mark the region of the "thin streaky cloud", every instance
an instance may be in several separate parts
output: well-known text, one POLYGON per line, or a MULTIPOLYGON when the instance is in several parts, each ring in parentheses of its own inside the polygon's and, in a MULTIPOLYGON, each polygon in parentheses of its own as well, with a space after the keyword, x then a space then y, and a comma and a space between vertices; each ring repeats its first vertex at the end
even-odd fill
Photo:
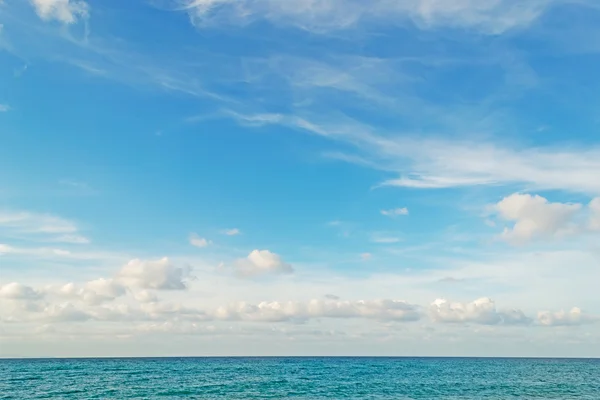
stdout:
POLYGON ((221 234, 229 236, 234 236, 242 234, 242 232, 237 228, 232 228, 230 229, 225 229, 221 230, 221 234))
POLYGON ((405 207, 401 207, 403 208, 398 208, 383 210, 380 211, 381 215, 387 216, 390 217, 404 216, 409 215, 409 209, 405 207))
POLYGON ((285 2, 262 0, 178 0, 177 2, 190 16, 194 24, 199 28, 219 27, 225 24, 248 24, 255 20, 267 20, 277 24, 285 24, 316 33, 324 33, 337 30, 347 30, 372 21, 385 24, 415 24, 424 29, 433 29, 442 26, 470 29, 489 34, 498 34, 516 28, 529 25, 541 16, 545 10, 557 2, 548 0, 533 0, 524 5, 516 6, 511 0, 489 1, 470 0, 459 2, 433 2, 425 0, 403 0, 391 2, 383 0, 364 2, 357 0, 303 0, 295 2, 293 6, 285 2))
POLYGON ((401 240, 400 238, 391 236, 380 236, 376 235, 371 238, 371 242, 375 243, 384 244, 392 244, 400 242, 401 240))
MULTIPOLYGON (((400 177, 383 181, 380 185, 425 189, 435 189, 480 186, 499 186, 520 185, 539 190, 560 190, 593 195, 600 194, 600 151, 600 147, 592 145, 585 148, 558 148, 554 146, 531 148, 508 147, 488 141, 451 140, 438 137, 418 139, 401 135, 395 136, 388 134, 384 136, 373 133, 375 128, 347 118, 342 121, 331 121, 327 123, 312 122, 304 117, 288 117, 276 123, 356 146, 360 156, 358 163, 364 166, 366 159, 369 164, 385 171, 394 170, 400 177)), ((352 162, 358 159, 349 156, 345 161, 352 162)))

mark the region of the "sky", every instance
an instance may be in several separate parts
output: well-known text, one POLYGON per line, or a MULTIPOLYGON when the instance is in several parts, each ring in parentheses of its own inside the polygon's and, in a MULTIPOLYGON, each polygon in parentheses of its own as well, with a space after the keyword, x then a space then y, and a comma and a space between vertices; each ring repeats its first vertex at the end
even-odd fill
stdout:
POLYGON ((0 357, 295 355, 600 357, 600 27, 600 3, 594 0, 300 0, 0 0, 0 357))

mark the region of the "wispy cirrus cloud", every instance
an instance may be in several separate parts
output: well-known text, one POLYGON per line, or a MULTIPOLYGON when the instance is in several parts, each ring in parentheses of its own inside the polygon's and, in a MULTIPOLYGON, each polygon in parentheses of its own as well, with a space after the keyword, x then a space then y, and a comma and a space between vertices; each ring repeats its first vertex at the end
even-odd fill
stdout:
POLYGON ((44 20, 55 20, 67 24, 75 23, 81 19, 88 19, 90 6, 87 2, 80 0, 30 0, 40 18, 44 20))
POLYGON ((225 229, 221 230, 221 234, 223 234, 229 236, 236 236, 241 234, 242 232, 237 228, 234 228, 230 229, 225 229))
POLYGON ((383 244, 392 244, 397 243, 401 241, 401 238, 383 233, 375 233, 371 235, 370 241, 374 243, 383 244))
POLYGON ((90 242, 88 238, 80 234, 80 229, 74 222, 51 214, 36 213, 24 211, 6 211, 0 211, 0 229, 11 235, 17 235, 38 241, 47 242, 58 242, 78 244, 86 244, 90 242))
MULTIPOLYGON (((380 185, 422 189, 512 185, 539 190, 554 189, 595 195, 600 193, 598 179, 600 149, 594 146, 561 148, 549 145, 534 148, 498 142, 492 138, 469 138, 467 132, 497 126, 508 119, 494 108, 495 97, 504 98, 506 93, 489 92, 481 106, 460 107, 456 101, 449 105, 425 100, 414 91, 455 63, 482 63, 503 69, 504 86, 522 86, 523 76, 535 75, 535 71, 511 52, 475 52, 452 59, 444 52, 422 56, 407 55, 388 58, 338 53, 319 59, 276 53, 262 58, 235 58, 212 54, 208 58, 231 61, 232 68, 216 70, 210 64, 202 63, 188 53, 181 53, 176 61, 165 63, 124 48, 109 48, 91 41, 84 46, 95 61, 84 64, 106 72, 105 78, 150 84, 154 87, 218 101, 226 110, 222 115, 236 120, 241 124, 253 126, 276 124, 311 133, 354 146, 357 151, 335 151, 335 158, 388 172, 391 176, 380 185), (392 131, 371 121, 345 118, 346 107, 374 110, 386 118, 399 113, 419 128, 425 120, 441 133, 417 137, 408 130, 392 131), (223 88, 248 81, 246 98, 231 98, 223 88), (281 103, 291 109, 290 113, 272 112, 281 103), (466 131, 449 139, 443 131, 466 131), (338 94, 352 94, 352 102, 346 101, 338 94), (411 62, 424 66, 417 75, 411 62), (248 99, 262 98, 260 105, 248 99), (211 82, 219 82, 219 88, 211 87, 211 82)), ((561 1, 541 0, 518 6, 509 1, 465 2, 450 5, 439 2, 376 2, 368 5, 352 1, 307 1, 297 8, 290 8, 278 2, 256 0, 239 2, 198 0, 178 3, 205 23, 231 18, 240 12, 252 19, 267 17, 295 23, 305 17, 331 19, 331 13, 353 8, 350 26, 374 18, 388 18, 395 13, 422 22, 429 21, 420 28, 439 26, 466 26, 478 29, 481 22, 499 21, 508 25, 507 15, 520 15, 514 26, 536 20, 545 10, 561 1)))
POLYGON ((60 247, 30 247, 18 246, 0 243, 0 255, 15 257, 30 261, 38 259, 68 261, 83 261, 87 260, 102 261, 109 263, 121 261, 125 256, 122 254, 107 251, 83 250, 73 250, 60 247))
POLYGON ((442 26, 471 29, 491 34, 495 34, 532 23, 549 7, 558 2, 553 0, 533 0, 523 4, 508 0, 466 0, 457 2, 418 0, 403 0, 393 1, 377 0, 366 2, 355 0, 303 0, 294 2, 263 0, 175 0, 190 16, 194 24, 200 27, 228 24, 246 24, 256 20, 267 20, 275 24, 293 26, 315 32, 324 32, 355 27, 360 24, 380 23, 389 24, 415 24, 423 28, 434 28, 442 26))
POLYGON ((579 148, 537 147, 511 147, 488 140, 450 139, 439 137, 417 138, 389 132, 383 134, 375 133, 375 127, 347 118, 318 122, 296 116, 283 116, 276 123, 355 146, 358 157, 348 157, 344 161, 361 163, 389 172, 395 172, 399 177, 383 181, 380 185, 425 189, 454 188, 458 187, 518 185, 533 190, 560 190, 595 195, 600 193, 600 148, 593 145, 579 148))

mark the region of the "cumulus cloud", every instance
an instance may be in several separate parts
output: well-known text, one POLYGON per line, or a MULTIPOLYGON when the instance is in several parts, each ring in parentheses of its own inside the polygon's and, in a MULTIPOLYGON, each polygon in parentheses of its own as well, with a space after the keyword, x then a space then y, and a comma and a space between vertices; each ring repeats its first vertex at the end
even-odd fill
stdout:
MULTIPOLYGON (((211 305, 198 306, 183 302, 160 301, 152 291, 143 287, 150 287, 157 289, 186 287, 176 274, 165 273, 170 267, 167 259, 152 262, 134 260, 124 267, 121 275, 114 279, 102 278, 79 284, 71 283, 56 287, 48 287, 39 290, 15 282, 0 286, 0 320, 16 323, 50 323, 119 322, 130 323, 135 322, 172 323, 206 321, 228 321, 276 323, 317 321, 325 319, 362 319, 383 322, 402 322, 417 321, 428 315, 433 322, 457 324, 475 324, 501 326, 529 325, 534 322, 518 309, 498 310, 494 301, 485 297, 471 302, 461 303, 438 299, 423 311, 423 307, 401 300, 387 299, 365 300, 342 300, 336 295, 327 295, 322 299, 283 301, 235 302, 221 306, 211 305), (168 283, 174 274, 176 283, 168 283), (127 280, 131 287, 126 287, 123 280, 127 280)), ((578 307, 570 311, 538 312, 535 324, 549 327, 576 326, 600 321, 598 317, 583 313, 578 307)))
MULTIPOLYGON (((13 322, 60 322, 64 323, 90 321, 121 322, 154 321, 160 322, 203 321, 281 322, 303 322, 322 319, 367 319, 388 322, 394 321, 401 322, 418 321, 421 317, 420 308, 416 305, 397 300, 386 300, 350 301, 328 300, 290 301, 281 302, 277 301, 255 303, 239 302, 205 310, 185 306, 179 303, 149 301, 141 302, 136 306, 124 304, 93 304, 83 303, 74 301, 51 303, 41 307, 31 308, 29 310, 12 308, 15 316, 2 317, 13 322)), ((1 314, 6 314, 7 309, 3 309, 1 314)))
POLYGON ((74 304, 68 303, 56 304, 50 305, 44 309, 43 316, 43 321, 54 322, 83 322, 91 319, 93 317, 91 315, 73 305, 74 304))
POLYGON ((138 292, 137 291, 134 295, 134 296, 137 301, 141 303, 148 303, 157 302, 158 300, 157 296, 153 293, 147 290, 143 290, 138 292))
POLYGON ((154 261, 145 261, 138 259, 134 259, 128 262, 118 273, 116 277, 117 282, 129 286, 145 289, 176 290, 182 290, 186 289, 186 280, 189 276, 191 270, 173 266, 167 257, 154 261))
POLYGON ((86 291, 94 293, 97 296, 108 299, 113 299, 120 296, 124 295, 126 291, 124 286, 111 279, 98 278, 100 279, 93 280, 86 283, 84 288, 86 291))
POLYGON ((405 207, 401 208, 398 208, 386 210, 381 210, 381 214, 385 216, 393 217, 402 216, 408 215, 409 213, 408 209, 405 207))
POLYGON ((543 197, 535 195, 515 193, 503 199, 496 204, 495 208, 501 218, 515 223, 512 228, 505 228, 502 236, 509 241, 518 243, 525 242, 538 237, 554 237, 577 233, 580 229, 574 224, 573 219, 582 208, 581 204, 552 203, 543 197))
POLYGON ((30 0, 38 15, 43 20, 55 20, 67 24, 71 24, 76 22, 80 19, 86 19, 89 15, 89 5, 85 1, 77 0, 30 0))
POLYGON ((524 313, 520 310, 516 310, 498 311, 494 301, 489 298, 481 298, 472 302, 464 303, 457 302, 452 303, 444 299, 437 299, 431 305, 429 311, 431 317, 434 321, 448 323, 472 323, 488 325, 496 325, 500 324, 507 325, 527 324, 531 322, 530 318, 526 317, 524 313))
POLYGON ((99 278, 88 282, 80 286, 79 286, 72 282, 64 285, 58 288, 52 287, 48 288, 49 293, 62 297, 74 300, 79 300, 91 305, 97 305, 106 302, 112 301, 118 297, 126 295, 126 289, 124 286, 112 279, 99 278))
POLYGON ((345 29, 370 21, 398 24, 404 22, 412 22, 424 29, 434 28, 443 26, 472 29, 487 33, 499 33, 519 26, 528 25, 542 14, 546 7, 555 2, 548 0, 531 0, 524 3, 516 3, 511 0, 469 0, 455 1, 401 0, 396 1, 378 0, 367 1, 355 0, 299 0, 294 2, 265 0, 175 0, 186 9, 195 24, 202 27, 217 24, 236 23, 241 24, 260 19, 265 19, 277 24, 286 24, 316 32, 345 29))
POLYGON ((247 276, 245 277, 269 274, 284 274, 293 273, 294 271, 292 266, 284 261, 278 254, 273 253, 268 250, 254 250, 245 258, 239 259, 234 263, 234 267, 237 273, 241 276, 247 276))
POLYGON ((191 233, 189 237, 189 241, 191 245, 201 248, 206 247, 210 244, 211 244, 211 241, 201 237, 195 233, 191 233))
POLYGON ((596 317, 584 314, 580 308, 574 307, 568 313, 563 310, 556 312, 543 311, 538 313, 538 323, 544 326, 572 326, 585 324, 589 323, 598 322, 600 319, 596 317))
POLYGON ((295 320, 301 321, 313 318, 360 318, 402 321, 414 321, 420 318, 419 307, 403 301, 393 300, 350 301, 330 300, 312 300, 308 302, 297 302, 293 301, 283 302, 262 302, 255 305, 242 302, 219 308, 214 312, 215 319, 276 322, 295 320))
POLYGON ((42 297, 42 293, 28 286, 23 285, 19 283, 13 282, 8 284, 0 286, 0 298, 10 299, 17 300, 33 300, 42 297))

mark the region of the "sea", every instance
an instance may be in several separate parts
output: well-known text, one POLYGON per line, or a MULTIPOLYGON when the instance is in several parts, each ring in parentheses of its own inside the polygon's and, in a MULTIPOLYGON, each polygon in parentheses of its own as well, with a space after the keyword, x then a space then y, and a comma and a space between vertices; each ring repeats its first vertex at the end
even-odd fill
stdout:
POLYGON ((430 400, 513 399, 581 399, 600 400, 600 359, 520 359, 498 358, 429 358, 300 357, 296 358, 146 358, 92 359, 0 359, 0 399, 294 399, 426 399, 430 400))

